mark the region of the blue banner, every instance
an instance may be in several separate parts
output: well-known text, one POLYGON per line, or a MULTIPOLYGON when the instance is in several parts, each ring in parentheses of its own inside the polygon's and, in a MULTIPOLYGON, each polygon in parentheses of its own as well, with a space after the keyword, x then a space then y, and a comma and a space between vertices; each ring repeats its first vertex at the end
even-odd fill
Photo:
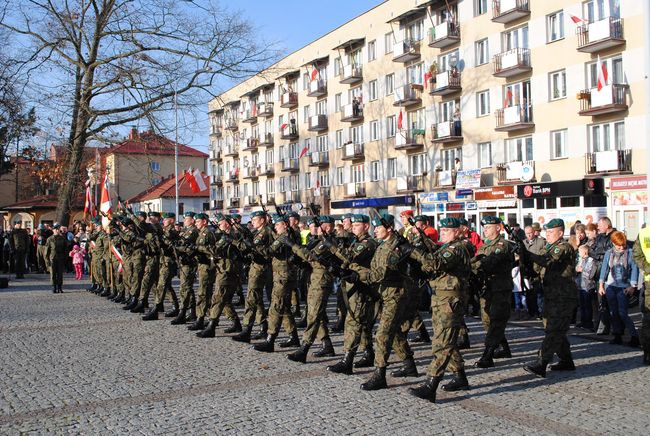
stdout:
POLYGON ((414 205, 414 198, 411 194, 407 196, 386 197, 374 198, 365 198, 340 201, 333 201, 331 204, 331 209, 343 209, 347 208, 354 209, 370 207, 375 208, 379 208, 394 205, 414 205))

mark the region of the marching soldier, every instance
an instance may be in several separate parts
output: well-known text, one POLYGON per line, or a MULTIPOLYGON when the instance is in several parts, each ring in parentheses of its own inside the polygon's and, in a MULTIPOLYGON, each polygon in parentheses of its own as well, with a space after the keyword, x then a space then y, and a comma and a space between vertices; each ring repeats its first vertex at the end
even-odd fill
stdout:
MULTIPOLYGON (((337 322, 332 328, 332 332, 338 333, 339 332, 343 332, 348 309, 345 303, 345 300, 342 294, 343 290, 343 285, 337 287, 336 293, 337 299, 337 322)), ((339 247, 344 250, 348 248, 355 239, 352 229, 351 213, 347 213, 343 215, 342 220, 343 230, 337 235, 337 239, 339 242, 339 247)))
POLYGON ((39 224, 37 231, 37 261, 39 272, 43 273, 47 273, 47 264, 45 256, 45 247, 47 239, 54 233, 42 224, 39 224))
POLYGON ((125 243, 131 248, 131 252, 127 266, 129 277, 131 297, 122 308, 125 310, 131 310, 138 304, 142 290, 142 285, 144 273, 145 257, 145 247, 143 231, 141 229, 141 224, 146 216, 145 212, 139 212, 137 215, 125 221, 125 226, 121 235, 125 243))
POLYGON ((161 216, 159 212, 153 211, 148 213, 149 222, 144 221, 140 223, 140 229, 143 235, 144 243, 144 254, 145 258, 143 275, 139 300, 136 306, 131 309, 131 313, 144 313, 148 305, 148 301, 151 290, 157 286, 159 275, 160 245, 159 241, 162 230, 160 223, 161 216))
POLYGON ((65 263, 68 257, 67 248, 67 240, 64 236, 60 234, 60 230, 61 226, 56 222, 53 227, 53 234, 47 239, 46 244, 45 256, 48 268, 50 272, 52 288, 52 293, 62 293, 63 274, 65 270, 65 263))
MULTIPOLYGON (((474 257, 476 253, 476 247, 470 238, 471 231, 468 222, 464 217, 458 218, 460 225, 460 239, 469 255, 470 259, 474 257)), ((463 317, 462 324, 458 338, 457 346, 459 350, 470 348, 469 330, 463 317)), ((471 293, 477 293, 479 289, 474 289, 479 286, 472 286, 472 282, 473 284, 477 277, 471 273, 467 281, 468 289, 465 295, 467 300, 464 303, 466 313, 469 311, 467 307, 470 301, 474 301, 471 293)), ((478 306, 478 295, 474 294, 476 299, 477 304, 478 306)))
MULTIPOLYGON (((109 272, 111 276, 110 282, 112 283, 112 288, 113 292, 106 298, 113 301, 119 297, 119 296, 124 294, 124 270, 118 258, 111 252, 108 253, 110 265, 109 272)), ((118 251, 122 251, 122 245, 117 226, 120 218, 116 218, 112 224, 111 222, 110 230, 108 235, 109 239, 109 246, 111 246, 118 251)))
POLYGON ((633 248, 633 257, 643 277, 645 285, 645 292, 644 305, 642 308, 642 322, 640 334, 641 338, 641 344, 644 352, 643 361, 644 365, 650 365, 650 228, 644 226, 640 231, 633 248))
POLYGON ((195 319, 195 311, 196 303, 194 289, 193 287, 197 271, 197 265, 194 256, 194 248, 199 233, 194 220, 195 214, 187 211, 184 215, 184 221, 176 249, 177 259, 180 271, 180 307, 178 315, 171 322, 172 325, 184 324, 195 319))
POLYGON ((205 315, 207 314, 213 293, 215 280, 215 272, 214 261, 212 257, 212 250, 216 242, 215 233, 208 228, 209 220, 208 215, 204 213, 197 213, 194 218, 198 232, 195 248, 195 258, 198 263, 198 288, 196 296, 196 320, 188 326, 188 330, 194 331, 203 330, 205 326, 205 315))

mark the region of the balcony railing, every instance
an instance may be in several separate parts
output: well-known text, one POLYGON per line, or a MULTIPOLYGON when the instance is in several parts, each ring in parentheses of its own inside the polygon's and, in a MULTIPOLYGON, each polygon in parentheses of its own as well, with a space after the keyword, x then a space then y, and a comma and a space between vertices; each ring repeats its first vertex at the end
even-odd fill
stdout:
POLYGON ((220 175, 211 175, 211 184, 218 185, 222 185, 222 176, 220 175))
POLYGON ((321 187, 319 188, 311 188, 311 193, 313 197, 321 197, 330 198, 330 196, 331 192, 330 187, 321 187))
POLYGON ((420 41, 416 41, 409 38, 397 43, 393 47, 393 61, 403 63, 412 61, 420 59, 420 41))
POLYGON ((282 171, 296 172, 300 170, 299 160, 294 158, 286 158, 282 160, 282 171))
POLYGON ((211 135, 218 138, 222 137, 222 131, 221 127, 212 125, 210 131, 210 135, 211 135))
POLYGON ((256 150, 260 143, 259 138, 255 137, 251 137, 246 139, 245 146, 242 151, 251 151, 256 150))
POLYGON ((517 20, 526 16, 530 15, 529 0, 493 0, 493 16, 492 21, 505 24, 517 20))
POLYGON ((219 161, 220 160, 222 160, 223 156, 223 152, 220 147, 216 149, 211 151, 211 159, 219 161))
POLYGON ((342 109, 341 120, 343 122, 355 122, 363 120, 363 108, 361 104, 355 104, 350 104, 344 105, 342 109))
POLYGON ((535 161, 531 160, 527 161, 516 161, 498 164, 496 166, 496 172, 497 182, 501 184, 518 183, 523 181, 528 182, 535 180, 535 161))
POLYGON ((365 197, 366 193, 365 183, 347 183, 345 190, 345 197, 350 198, 361 197, 365 197))
POLYGON ((430 85, 430 89, 429 93, 432 95, 438 95, 442 96, 455 93, 461 91, 461 73, 456 69, 440 73, 436 75, 429 81, 430 85))
POLYGON ((459 121, 457 125, 455 121, 448 121, 435 124, 432 127, 432 134, 434 143, 441 143, 454 142, 459 141, 463 139, 462 132, 462 125, 459 121))
POLYGON ((403 86, 396 88, 394 92, 394 101, 393 106, 404 106, 404 107, 418 104, 422 104, 421 94, 423 86, 419 84, 408 84, 403 86))
POLYGON ((420 192, 426 189, 425 185, 426 177, 425 175, 414 175, 412 176, 403 176, 397 178, 397 192, 403 193, 412 192, 420 192))
POLYGON ((266 163, 263 168, 263 172, 262 175, 264 175, 268 177, 273 176, 275 171, 274 164, 272 163, 266 163))
POLYGON ((421 148, 424 146, 425 138, 425 129, 404 129, 397 132, 395 138, 395 150, 412 150, 421 148))
POLYGON ((258 103, 258 116, 261 117, 268 117, 273 116, 273 109, 274 103, 270 102, 266 102, 262 103, 258 103))
POLYGON ((259 197, 257 196, 249 195, 245 197, 245 205, 250 206, 254 206, 259 204, 259 197))
POLYGON ((234 157, 238 156, 239 152, 239 145, 237 144, 228 144, 230 145, 226 145, 224 151, 224 155, 228 157, 234 157))
POLYGON ((632 150, 612 150, 585 154, 586 174, 592 175, 597 174, 607 174, 616 173, 614 174, 628 173, 632 173, 632 150))
POLYGON ((625 84, 611 84, 602 87, 600 91, 596 88, 589 90, 581 91, 578 95, 580 102, 580 109, 579 114, 586 116, 593 116, 616 112, 626 111, 628 108, 627 97, 629 86, 625 84))
POLYGON ((239 181, 239 168, 235 168, 235 169, 230 171, 228 174, 228 176, 227 181, 235 183, 239 181))
POLYGON ((240 198, 238 197, 231 197, 226 200, 227 207, 230 208, 238 208, 240 205, 240 198))
POLYGON ((309 90, 307 94, 310 97, 319 97, 327 94, 327 82, 322 79, 318 79, 310 82, 309 85, 309 90))
POLYGON ((260 200, 261 204, 268 205, 274 204, 275 202, 275 198, 276 198, 274 193, 270 193, 272 194, 261 194, 260 196, 260 200))
POLYGON ((243 177, 246 178, 250 178, 250 179, 259 177, 259 166, 251 165, 252 166, 245 167, 243 177))
POLYGON ((351 84, 356 83, 363 80, 362 66, 358 65, 353 65, 349 64, 351 65, 346 65, 341 69, 340 74, 340 83, 345 84, 351 84))
POLYGON ((283 108, 293 108, 297 106, 298 104, 298 94, 295 92, 286 92, 281 95, 281 102, 280 106, 283 108))
POLYGON ((257 111, 252 109, 248 109, 244 112, 242 121, 245 123, 256 123, 257 121, 257 111))
POLYGON ((625 44, 625 40, 623 34, 623 22, 621 18, 607 17, 607 18, 591 23, 579 26, 576 31, 578 38, 578 51, 590 53, 595 53, 607 49, 625 44))
POLYGON ((329 152, 325 151, 321 151, 317 152, 312 152, 310 156, 310 161, 309 166, 316 167, 324 167, 329 166, 329 152))
POLYGON ((260 143, 261 146, 267 146, 265 147, 273 146, 274 142, 273 134, 271 133, 266 133, 261 136, 260 143))
POLYGON ((494 56, 494 70, 493 75, 497 77, 509 78, 532 70, 530 58, 530 50, 527 48, 515 48, 494 56))
POLYGON ((288 203, 300 203, 301 201, 300 191, 288 191, 290 192, 285 192, 277 193, 276 196, 276 201, 281 204, 288 203))
POLYGON ((444 48, 455 44, 460 41, 460 27, 454 22, 448 21, 439 24, 429 29, 429 46, 436 48, 444 48))
POLYGON ((281 139, 288 140, 293 140, 298 139, 299 135, 295 120, 292 121, 295 121, 288 124, 284 124, 283 126, 280 126, 281 139))
POLYGON ((511 131, 531 128, 534 126, 532 105, 519 104, 521 105, 516 105, 497 110, 495 114, 496 120, 496 124, 495 131, 511 131))
POLYGON ((349 143, 344 145, 343 149, 342 160, 349 160, 364 159, 364 145, 361 143, 349 143))
POLYGON ((226 118, 225 121, 225 126, 226 130, 234 131, 238 130, 238 120, 233 118, 226 118))
POLYGON ((328 129, 328 120, 327 115, 319 114, 321 115, 314 115, 309 118, 309 124, 308 131, 312 131, 319 132, 324 131, 328 129))
POLYGON ((217 209, 223 209, 224 201, 221 199, 214 199, 216 200, 211 200, 210 205, 212 210, 217 209))

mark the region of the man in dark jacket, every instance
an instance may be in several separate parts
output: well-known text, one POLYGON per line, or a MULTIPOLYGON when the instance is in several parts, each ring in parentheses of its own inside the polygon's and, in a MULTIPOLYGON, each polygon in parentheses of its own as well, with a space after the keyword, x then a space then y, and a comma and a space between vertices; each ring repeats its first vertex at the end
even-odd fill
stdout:
MULTIPOLYGON (((593 258, 596 262, 599 270, 604 258, 606 251, 613 247, 612 243, 610 239, 611 235, 616 229, 613 228, 611 220, 607 217, 602 217, 597 221, 598 234, 595 242, 589 251, 589 256, 593 258)), ((597 331, 597 335, 608 335, 610 332, 610 319, 608 305, 605 297, 598 295, 599 311, 599 319, 597 331)))
POLYGON ((12 251, 14 254, 15 268, 16 278, 20 279, 24 278, 26 257, 31 243, 30 237, 26 230, 22 228, 21 222, 15 222, 10 241, 12 251))

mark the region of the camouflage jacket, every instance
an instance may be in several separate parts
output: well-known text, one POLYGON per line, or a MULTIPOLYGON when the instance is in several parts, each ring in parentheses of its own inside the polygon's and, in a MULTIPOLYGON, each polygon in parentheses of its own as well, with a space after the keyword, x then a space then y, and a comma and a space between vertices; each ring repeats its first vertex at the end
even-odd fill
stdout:
POLYGON ((482 274, 487 283, 488 289, 502 291, 512 291, 513 287, 512 273, 512 269, 514 265, 514 253, 511 244, 501 234, 493 240, 485 240, 485 243, 478 250, 471 263, 472 272, 476 274, 482 274))
POLYGON ((190 265, 194 264, 194 247, 199 234, 198 229, 194 226, 187 226, 182 229, 177 242, 176 251, 179 263, 185 265, 190 265))
POLYGON ((213 256, 216 239, 215 233, 206 227, 205 227, 198 231, 198 235, 195 242, 196 246, 195 257, 199 264, 208 265, 213 265, 213 256))
POLYGON ((368 268, 357 263, 350 264, 350 268, 358 273, 361 282, 371 285, 377 284, 381 286, 390 287, 403 287, 404 283, 407 278, 402 272, 404 269, 402 260, 403 255, 399 247, 400 241, 397 236, 391 235, 389 238, 379 243, 368 268))
POLYGON ((639 269, 640 275, 644 277, 644 282, 650 280, 650 263, 643 252, 643 248, 642 244, 645 244, 646 247, 650 246, 650 240, 645 240, 641 243, 641 232, 635 242, 633 248, 633 258, 639 269))
POLYGON ((575 281, 575 252, 572 246, 565 239, 560 239, 553 244, 547 244, 545 248, 545 253, 541 255, 530 253, 531 260, 537 264, 545 268, 544 281, 544 300, 577 300, 577 289, 575 281))
POLYGON ((436 252, 426 252, 420 249, 415 250, 411 253, 411 257, 421 264, 422 271, 430 277, 430 286, 436 292, 452 292, 458 294, 465 292, 468 287, 467 283, 471 269, 470 262, 471 257, 465 243, 462 239, 457 239, 453 241, 443 245, 436 252))

